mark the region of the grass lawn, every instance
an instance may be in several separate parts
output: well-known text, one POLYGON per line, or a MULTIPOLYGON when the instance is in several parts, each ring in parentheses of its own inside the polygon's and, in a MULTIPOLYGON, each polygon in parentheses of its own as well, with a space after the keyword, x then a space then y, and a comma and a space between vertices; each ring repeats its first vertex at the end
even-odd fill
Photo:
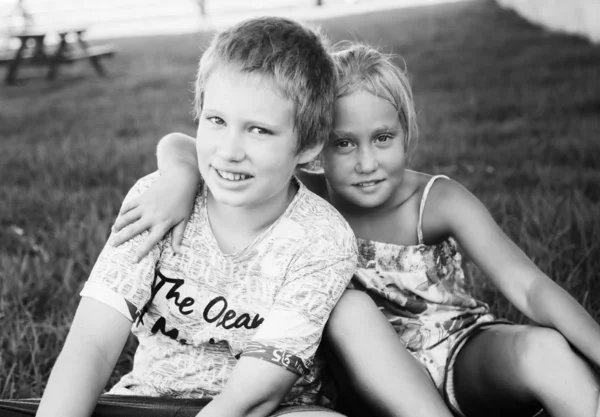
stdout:
MULTIPOLYGON (((538 265, 572 294, 599 320, 600 316, 600 171, 597 164, 600 159, 600 48, 575 37, 550 34, 497 7, 491 0, 485 0, 370 14, 327 21, 322 26, 333 40, 360 39, 404 56, 415 92, 422 138, 414 167, 433 173, 445 173, 462 182, 486 203, 501 226, 538 265)), ((79 298, 78 293, 104 243, 123 196, 137 178, 156 169, 154 154, 157 141, 168 132, 179 131, 193 134, 195 128, 191 113, 192 83, 200 50, 209 38, 204 34, 118 40, 118 56, 105 64, 112 74, 111 79, 100 79, 83 63, 64 70, 55 83, 47 83, 39 70, 24 71, 25 83, 16 87, 0 86, 0 326, 0 398, 40 396, 51 368, 63 342, 79 298)), ((473 269, 473 285, 477 293, 500 315, 522 322, 523 318, 473 269)), ((128 370, 134 341, 129 342, 110 383, 128 370)))

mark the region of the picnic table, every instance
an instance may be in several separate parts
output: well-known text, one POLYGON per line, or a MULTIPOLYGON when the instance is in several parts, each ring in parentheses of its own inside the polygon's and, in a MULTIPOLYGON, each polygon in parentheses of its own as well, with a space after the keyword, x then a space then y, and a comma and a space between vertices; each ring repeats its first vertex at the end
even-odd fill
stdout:
POLYGON ((55 31, 38 31, 30 29, 11 36, 19 40, 20 46, 13 52, 7 53, 0 57, 0 63, 9 64, 5 77, 5 84, 12 84, 16 82, 18 70, 23 63, 48 67, 47 79, 51 80, 56 77, 60 65, 72 63, 81 60, 89 60, 98 75, 104 77, 106 73, 101 62, 101 58, 113 56, 115 52, 110 45, 101 45, 89 46, 84 37, 87 28, 76 27, 60 29, 55 31), (58 36, 58 43, 54 46, 49 45, 46 41, 47 36, 54 33, 58 36))

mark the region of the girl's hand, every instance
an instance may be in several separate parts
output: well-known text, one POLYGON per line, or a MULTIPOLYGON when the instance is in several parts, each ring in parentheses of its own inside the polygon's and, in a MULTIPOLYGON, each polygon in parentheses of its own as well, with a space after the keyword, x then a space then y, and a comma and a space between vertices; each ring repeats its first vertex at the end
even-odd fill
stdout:
POLYGON ((195 196, 197 191, 199 174, 187 172, 185 167, 178 167, 159 177, 145 193, 123 205, 113 226, 114 235, 111 244, 117 246, 146 231, 150 232, 136 252, 136 262, 146 256, 155 245, 173 228, 170 245, 175 253, 179 253, 185 229, 192 212, 195 196))

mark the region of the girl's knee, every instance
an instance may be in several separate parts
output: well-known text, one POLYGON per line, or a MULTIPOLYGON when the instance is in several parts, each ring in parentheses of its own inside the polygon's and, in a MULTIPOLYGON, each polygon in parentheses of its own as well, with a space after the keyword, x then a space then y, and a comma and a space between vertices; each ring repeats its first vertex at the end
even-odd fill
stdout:
POLYGON ((554 369, 572 358, 575 354, 567 341, 561 333, 553 329, 534 326, 528 326, 526 329, 518 333, 515 339, 515 352, 517 357, 521 362, 522 369, 528 369, 537 373, 539 371, 547 371, 554 369))

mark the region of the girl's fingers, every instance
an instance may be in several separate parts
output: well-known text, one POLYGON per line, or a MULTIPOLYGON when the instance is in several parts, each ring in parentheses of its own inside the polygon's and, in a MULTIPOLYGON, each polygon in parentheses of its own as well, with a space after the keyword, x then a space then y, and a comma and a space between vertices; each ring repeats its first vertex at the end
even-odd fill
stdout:
POLYGON ((111 242, 113 246, 118 246, 127 241, 149 229, 150 225, 145 222, 139 221, 134 223, 128 227, 121 230, 113 235, 111 242))
POLYGON ((124 214, 135 208, 139 206, 139 199, 137 198, 132 198, 132 199, 123 203, 121 207, 119 212, 119 216, 124 214))
POLYGON ((171 246, 173 250, 176 254, 180 254, 181 245, 183 238, 185 229, 187 224, 187 220, 184 220, 176 225, 173 230, 171 237, 171 246))
POLYGON ((152 249, 164 236, 168 230, 168 228, 162 227, 156 227, 151 230, 149 235, 144 240, 138 248, 135 255, 136 257, 135 262, 137 263, 149 253, 152 249))
POLYGON ((131 224, 136 222, 142 218, 142 214, 141 210, 135 208, 123 214, 119 214, 119 215, 115 221, 112 228, 114 232, 118 232, 122 229, 131 224))

